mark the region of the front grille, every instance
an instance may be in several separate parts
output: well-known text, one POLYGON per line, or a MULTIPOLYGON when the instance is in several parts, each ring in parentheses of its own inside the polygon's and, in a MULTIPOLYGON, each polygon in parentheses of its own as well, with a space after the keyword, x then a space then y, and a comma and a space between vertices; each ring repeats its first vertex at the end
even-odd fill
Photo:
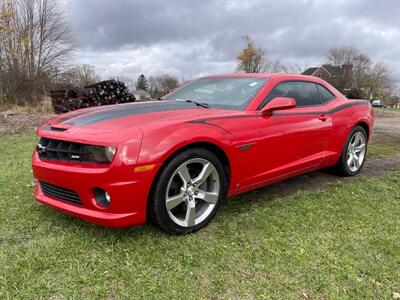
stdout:
POLYGON ((93 146, 85 144, 77 143, 45 138, 41 138, 37 146, 37 151, 40 159, 60 161, 75 162, 96 163, 93 153, 93 146))
POLYGON ((79 205, 82 205, 82 202, 77 193, 71 190, 67 189, 54 185, 41 181, 40 182, 40 186, 42 191, 44 195, 54 198, 58 200, 64 201, 79 205))

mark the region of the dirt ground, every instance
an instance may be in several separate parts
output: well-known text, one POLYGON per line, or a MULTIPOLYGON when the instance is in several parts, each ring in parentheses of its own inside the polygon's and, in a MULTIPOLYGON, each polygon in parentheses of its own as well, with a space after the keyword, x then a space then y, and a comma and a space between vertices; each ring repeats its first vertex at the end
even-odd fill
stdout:
MULTIPOLYGON (((327 170, 320 171, 309 173, 294 177, 272 185, 267 186, 259 190, 268 193, 272 196, 278 196, 289 195, 302 190, 317 189, 333 182, 340 182, 346 180, 352 180, 352 178, 342 178, 327 170)), ((25 132, 30 131, 34 131, 40 123, 53 116, 50 114, 25 113, 5 111, 0 113, 0 137, 5 135, 25 132)), ((396 112, 379 109, 375 111, 375 123, 371 143, 400 143, 400 111, 396 112)), ((374 157, 367 159, 360 175, 363 176, 382 176, 391 170, 400 167, 400 152, 395 155, 383 157, 374 157)))
MULTIPOLYGON (((342 182, 354 179, 356 177, 340 177, 328 170, 322 170, 320 171, 312 172, 290 178, 286 180, 270 185, 260 189, 262 192, 266 192, 272 196, 287 196, 302 190, 306 190, 319 189, 331 183, 338 182, 342 182)), ((356 176, 383 176, 389 171, 393 170, 400 167, 400 154, 388 157, 375 157, 367 159, 363 168, 360 174, 356 176)))
MULTIPOLYGON (((277 196, 290 195, 302 190, 318 189, 333 182, 341 182, 346 180, 351 180, 355 177, 346 177, 348 178, 339 177, 328 169, 300 175, 262 188, 261 191, 268 193, 272 196, 276 195, 277 196)), ((396 112, 379 109, 375 111, 375 122, 373 132, 370 143, 400 143, 400 110, 396 112)), ((396 169, 400 167, 400 152, 392 156, 378 157, 373 157, 366 159, 365 164, 359 176, 384 176, 388 171, 396 169)))
POLYGON ((37 128, 40 123, 53 116, 52 114, 33 113, 21 112, 4 111, 0 113, 0 137, 10 134, 22 133, 24 132, 33 131, 37 128))
POLYGON ((371 141, 372 143, 393 142, 400 143, 400 110, 396 111, 390 111, 383 109, 375 109, 375 122, 373 130, 373 135, 371 141))
MULTIPOLYGON (((6 111, 0 112, 0 136, 11 134, 20 133, 28 131, 34 131, 40 123, 55 115, 49 114, 6 111)), ((374 133, 371 142, 376 143, 390 141, 400 143, 400 110, 396 112, 381 109, 377 109, 375 112, 376 121, 375 119, 374 133)))
MULTIPOLYGON (((53 116, 52 114, 34 113, 4 111, 0 113, 0 137, 6 135, 34 131, 41 122, 53 116)), ((381 109, 377 109, 375 112, 375 123, 373 131, 373 135, 371 139, 371 143, 400 143, 400 111, 392 111, 381 109)), ((368 175, 381 175, 381 173, 400 165, 400 154, 396 155, 396 156, 388 158, 375 158, 367 160, 363 170, 363 174, 368 175)), ((326 182, 326 176, 332 176, 324 172, 325 175, 317 174, 322 172, 318 172, 296 177, 294 180, 298 180, 300 181, 310 176, 315 177, 312 182, 312 184, 318 186, 325 180, 326 182)), ((289 181, 285 181, 283 184, 287 183, 289 181)))

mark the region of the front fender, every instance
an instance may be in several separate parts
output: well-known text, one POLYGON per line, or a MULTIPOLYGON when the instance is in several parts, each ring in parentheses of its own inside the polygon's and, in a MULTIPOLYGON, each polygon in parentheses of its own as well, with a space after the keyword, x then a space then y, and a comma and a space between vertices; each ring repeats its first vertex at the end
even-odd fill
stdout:
POLYGON ((184 124, 171 126, 149 132, 144 133, 140 154, 138 160, 138 164, 161 164, 173 154, 180 149, 188 145, 201 142, 212 143, 219 147, 229 156, 229 153, 233 150, 232 141, 232 135, 223 129, 205 124, 191 123, 186 123, 184 124))

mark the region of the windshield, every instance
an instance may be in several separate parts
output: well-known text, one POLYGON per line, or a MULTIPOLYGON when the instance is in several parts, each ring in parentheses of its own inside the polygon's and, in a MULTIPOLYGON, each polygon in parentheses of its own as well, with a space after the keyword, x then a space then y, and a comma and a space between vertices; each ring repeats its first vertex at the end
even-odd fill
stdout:
POLYGON ((196 80, 169 94, 161 98, 161 100, 165 100, 186 101, 190 100, 200 103, 206 104, 210 107, 239 110, 244 109, 247 105, 264 85, 269 79, 263 78, 235 77, 227 78, 204 78, 196 80))

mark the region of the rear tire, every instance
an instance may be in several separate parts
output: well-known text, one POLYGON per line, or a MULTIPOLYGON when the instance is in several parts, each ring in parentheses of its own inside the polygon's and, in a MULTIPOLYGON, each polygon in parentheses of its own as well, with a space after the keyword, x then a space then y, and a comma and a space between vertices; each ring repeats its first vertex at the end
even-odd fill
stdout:
POLYGON ((358 174, 361 170, 364 164, 367 152, 367 142, 368 144, 367 134, 365 130, 362 126, 356 126, 350 133, 344 147, 340 157, 335 167, 338 174, 342 176, 353 176, 358 174))
POLYGON ((176 234, 187 234, 195 232, 206 226, 216 214, 226 194, 227 188, 227 181, 223 166, 217 157, 211 152, 202 148, 190 148, 180 153, 170 160, 166 164, 161 170, 154 183, 148 201, 148 217, 159 228, 169 233, 176 234))

